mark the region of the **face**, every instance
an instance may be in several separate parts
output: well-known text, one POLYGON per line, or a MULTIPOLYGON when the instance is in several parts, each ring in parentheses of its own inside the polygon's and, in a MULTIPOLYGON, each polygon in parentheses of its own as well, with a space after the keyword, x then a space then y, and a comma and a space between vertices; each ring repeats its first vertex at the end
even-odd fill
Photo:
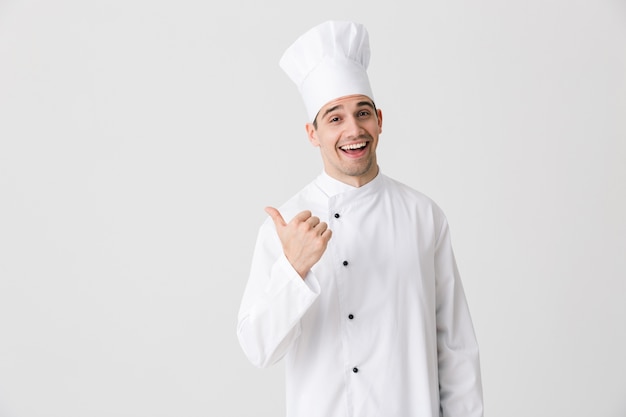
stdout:
POLYGON ((317 129, 311 122, 306 125, 307 134, 310 141, 314 146, 319 147, 326 173, 335 179, 357 187, 361 186, 372 180, 379 173, 376 158, 376 151, 379 135, 382 131, 382 112, 375 109, 372 100, 362 95, 353 95, 336 99, 324 105, 316 117, 317 129))

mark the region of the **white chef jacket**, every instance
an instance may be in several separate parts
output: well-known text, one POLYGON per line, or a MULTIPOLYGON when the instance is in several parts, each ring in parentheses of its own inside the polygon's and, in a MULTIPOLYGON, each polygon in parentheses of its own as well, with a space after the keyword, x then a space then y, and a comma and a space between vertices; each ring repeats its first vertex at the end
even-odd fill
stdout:
POLYGON ((243 351, 254 365, 264 368, 284 358, 286 373, 286 417, 477 417, 483 415, 482 391, 477 342, 455 261, 446 219, 440 208, 426 196, 380 173, 370 183, 358 188, 340 182, 323 173, 279 209, 287 222, 302 210, 309 210, 328 224, 333 233, 325 253, 303 280, 286 259, 272 220, 268 218, 260 228, 253 257, 249 279, 240 306, 237 333, 243 351))

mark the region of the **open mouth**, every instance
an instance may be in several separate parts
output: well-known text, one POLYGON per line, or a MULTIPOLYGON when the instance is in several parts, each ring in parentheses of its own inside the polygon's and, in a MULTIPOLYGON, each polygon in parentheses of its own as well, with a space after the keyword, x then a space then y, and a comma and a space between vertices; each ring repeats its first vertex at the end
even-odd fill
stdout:
POLYGON ((363 150, 367 147, 369 142, 365 141, 361 142, 349 144, 339 147, 343 152, 350 154, 354 154, 358 153, 363 150))

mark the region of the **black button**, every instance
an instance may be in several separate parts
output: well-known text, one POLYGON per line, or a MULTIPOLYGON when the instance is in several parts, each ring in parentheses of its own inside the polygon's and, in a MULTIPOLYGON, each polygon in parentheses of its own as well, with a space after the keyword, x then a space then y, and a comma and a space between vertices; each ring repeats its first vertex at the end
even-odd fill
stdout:
POLYGON ((344 266, 347 266, 348 265, 348 261, 344 260, 343 263, 344 266))
POLYGON ((352 371, 355 373, 359 373, 357 372, 359 371, 357 367, 354 367, 352 371))
POLYGON ((340 218, 340 214, 339 213, 335 213, 334 216, 336 218, 340 218))
POLYGON ((354 317, 354 315, 353 314, 349 314, 348 317, 351 321, 354 317))

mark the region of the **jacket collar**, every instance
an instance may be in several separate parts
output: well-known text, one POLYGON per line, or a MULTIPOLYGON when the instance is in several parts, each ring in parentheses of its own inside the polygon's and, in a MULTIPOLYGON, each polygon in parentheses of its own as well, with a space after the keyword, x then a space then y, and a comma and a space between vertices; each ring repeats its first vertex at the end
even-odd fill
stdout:
POLYGON ((319 175, 315 181, 317 186, 326 196, 330 198, 343 193, 353 191, 357 193, 363 192, 368 193, 377 189, 382 181, 383 176, 379 170, 377 176, 371 181, 361 187, 355 187, 340 181, 330 176, 324 171, 319 175))

